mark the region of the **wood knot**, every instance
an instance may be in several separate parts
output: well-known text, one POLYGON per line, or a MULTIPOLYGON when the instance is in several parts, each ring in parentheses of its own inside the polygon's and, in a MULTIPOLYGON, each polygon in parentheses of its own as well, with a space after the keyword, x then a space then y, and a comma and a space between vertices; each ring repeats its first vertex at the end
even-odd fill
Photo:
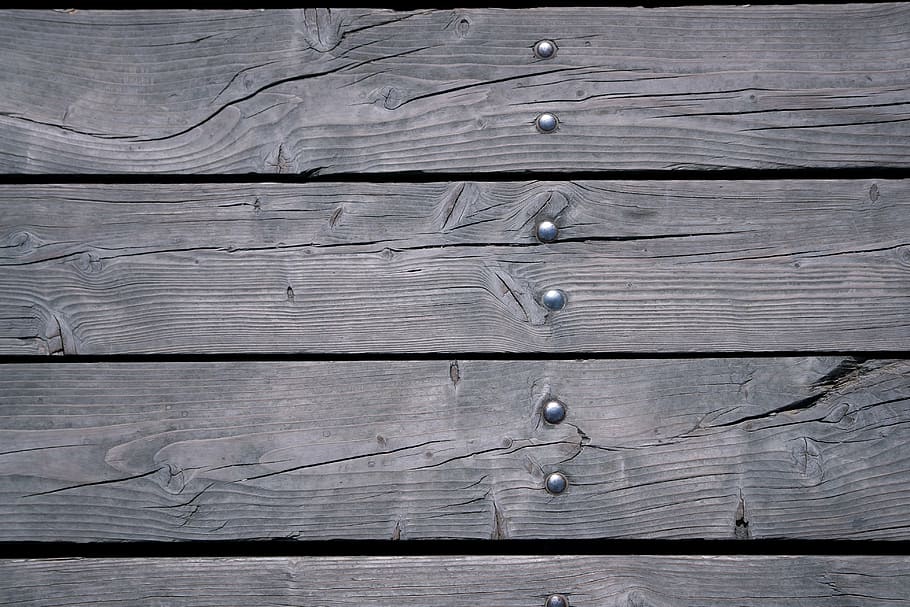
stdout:
POLYGON ((880 192, 877 184, 872 184, 869 189, 868 194, 869 199, 871 203, 876 203, 880 196, 880 192))
POLYGON ((849 403, 841 403, 835 407, 824 417, 822 421, 835 424, 838 424, 846 419, 848 425, 852 425, 855 421, 855 417, 849 414, 851 409, 849 403))
POLYGON ((818 445, 813 439, 806 437, 801 437, 791 440, 791 459, 794 463, 800 475, 807 484, 814 485, 821 483, 824 479, 824 466, 822 453, 818 445))
MULTIPOLYGON (((0 249, 4 249, 0 257, 10 257, 15 258, 28 256, 43 244, 39 239, 32 234, 26 231, 19 231, 11 234, 5 239, 6 245, 0 244, 0 249)), ((0 239, 0 243, 4 241, 0 239)))
POLYGON ((47 318, 44 332, 44 336, 41 340, 43 354, 52 355, 64 355, 77 353, 74 346, 75 342, 74 336, 67 326, 61 321, 61 317, 53 312, 47 311, 48 318, 47 318))
POLYGON ((450 232, 461 228, 465 222, 471 218, 472 211, 477 205, 481 194, 476 184, 468 182, 458 182, 451 185, 443 195, 439 208, 438 220, 441 232, 450 232))
POLYGON ((80 271, 87 274, 98 273, 103 269, 103 264, 101 259, 95 252, 84 252, 76 258, 76 265, 80 271))
POLYGON ((369 97, 370 101, 379 105, 387 110, 394 110, 401 106, 406 100, 405 95, 400 89, 393 87, 387 86, 374 90, 369 97))
POLYGON ((523 226, 543 220, 555 221, 560 218, 565 211, 570 207, 569 197, 561 191, 554 189, 550 189, 532 196, 524 203, 524 209, 521 214, 523 222, 523 226))
POLYGON ((461 378, 459 365, 457 360, 451 362, 449 366, 449 376, 453 386, 457 386, 461 378))
POLYGON ((338 46, 344 37, 343 30, 343 18, 338 12, 334 12, 329 8, 303 9, 299 30, 311 48, 322 53, 329 52, 338 46))
POLYGON ((489 276, 488 290, 496 296, 515 319, 536 326, 541 326, 546 324, 547 311, 537 304, 533 290, 528 283, 518 280, 506 271, 502 269, 493 269, 489 276))
POLYGON ((624 607, 651 607, 652 603, 647 600, 643 593, 639 590, 631 590, 626 593, 624 597, 620 597, 618 604, 624 607))
POLYGON ((897 250, 897 256, 899 263, 906 266, 910 266, 910 246, 900 246, 897 250))
POLYGON ((465 15, 456 13, 447 25, 445 29, 452 29, 455 35, 459 38, 466 38, 469 34, 471 27, 471 22, 465 15))
POLYGON ((170 463, 166 463, 161 466, 157 473, 158 481, 159 486, 168 493, 174 495, 181 494, 189 483, 185 476, 183 469, 170 463))
POLYGON ((296 159, 285 149, 284 144, 280 144, 266 157, 265 162, 268 168, 272 172, 280 174, 293 173, 298 172, 298 167, 296 159))

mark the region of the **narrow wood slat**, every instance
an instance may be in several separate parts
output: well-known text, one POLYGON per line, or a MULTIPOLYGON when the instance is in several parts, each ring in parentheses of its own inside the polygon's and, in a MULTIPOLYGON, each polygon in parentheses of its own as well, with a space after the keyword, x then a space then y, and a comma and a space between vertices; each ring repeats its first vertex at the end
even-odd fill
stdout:
POLYGON ((252 352, 598 352, 876 350, 904 349, 910 341, 910 184, 904 180, 818 181, 639 181, 393 183, 90 185, 7 185, 0 187, 0 354, 94 354, 252 352), (542 245, 533 235, 536 221, 552 217, 561 228, 558 242, 542 245), (567 291, 567 308, 553 313, 541 305, 540 294, 553 286, 567 291))
POLYGON ((828 357, 554 361, 385 361, 21 364, 0 366, 0 537, 5 541, 229 540, 260 538, 324 539, 513 538, 679 538, 910 539, 905 519, 910 498, 910 361, 828 357), (558 426, 541 422, 540 405, 549 396, 566 402, 568 417, 558 426), (568 492, 552 496, 542 489, 546 475, 556 470, 569 478, 568 492))
POLYGON ((0 601, 22 607, 54 607, 63 604, 179 606, 302 605, 451 607, 463 605, 495 605, 521 607, 543 605, 549 593, 564 592, 573 607, 658 605, 662 607, 804 605, 823 607, 878 607, 906 605, 910 583, 910 558, 898 556, 700 556, 447 556, 443 557, 224 558, 11 560, 0 562, 0 601))
POLYGON ((910 8, 901 3, 808 6, 608 8, 433 10, 407 12, 315 9, 232 12, 181 12, 11 11, 0 18, 0 172, 35 173, 318 173, 672 169, 910 166, 910 8), (561 121, 557 133, 537 133, 533 120, 541 111, 554 111, 561 121), (534 58, 532 45, 545 37, 556 41, 559 53, 547 61, 534 58))

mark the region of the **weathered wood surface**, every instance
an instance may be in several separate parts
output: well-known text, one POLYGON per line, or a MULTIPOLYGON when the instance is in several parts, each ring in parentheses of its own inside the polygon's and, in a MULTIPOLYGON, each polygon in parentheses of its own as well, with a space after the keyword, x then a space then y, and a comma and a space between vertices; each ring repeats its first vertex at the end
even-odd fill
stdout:
POLYGON ((450 556, 443 557, 359 558, 217 558, 0 560, 0 602, 21 607, 54 607, 65 604, 169 606, 302 605, 450 607, 465 605, 493 605, 512 607, 542 605, 551 593, 564 593, 574 607, 617 606, 704 607, 806 605, 821 607, 906 606, 910 600, 910 558, 899 556, 498 556, 492 557, 450 556))
POLYGON ((20 364, 0 367, 0 537, 5 541, 81 541, 288 538, 296 539, 539 538, 677 538, 910 539, 910 361, 827 358, 802 358, 550 361, 390 361, 20 364), (550 395, 565 400, 568 418, 556 427, 540 421, 541 401, 550 395), (568 492, 554 497, 542 489, 546 473, 562 471, 571 482, 568 492))
POLYGON ((587 170, 910 166, 910 7, 901 3, 814 6, 708 7, 436 10, 408 12, 315 9, 236 12, 165 12, 23 11, 2 13, 0 26, 0 171, 22 173, 331 173, 413 171, 587 170), (533 118, 542 111, 556 111, 561 121, 557 133, 537 134, 533 118), (535 59, 531 46, 540 39, 553 38, 560 49, 554 59, 535 59))
POLYGON ((269 352, 694 351, 903 350, 910 341, 910 181, 773 181, 581 181, 575 182, 374 184, 4 185, 0 195, 0 354, 77 354, 269 352), (540 304, 540 293, 551 286, 565 289, 570 301, 565 309, 552 313, 540 304), (561 229, 559 241, 544 245, 534 239, 535 222, 553 217, 561 229))

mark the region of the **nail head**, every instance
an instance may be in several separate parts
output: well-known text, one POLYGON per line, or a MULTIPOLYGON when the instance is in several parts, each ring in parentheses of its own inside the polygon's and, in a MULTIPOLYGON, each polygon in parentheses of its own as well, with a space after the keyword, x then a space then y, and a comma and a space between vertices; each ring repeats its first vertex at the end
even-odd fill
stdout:
POLYGON ((543 113, 538 116, 536 120, 537 128, 542 132, 547 133, 552 132, 557 128, 558 120, 554 114, 550 113, 543 113))
POLYGON ((551 242, 555 241, 558 235, 558 228, 552 221, 546 220, 540 222, 537 227, 537 236, 540 241, 545 242, 551 242))
POLYGON ((551 40, 541 40, 534 45, 534 52, 537 57, 541 59, 548 59, 555 56, 557 47, 555 43, 551 40))
POLYGON ((543 416, 546 421, 551 424, 557 424, 563 421, 566 415, 566 409, 564 404, 558 400, 554 399, 546 402, 543 408, 543 416))
POLYGON ((549 596, 546 602, 545 607, 569 607, 568 601, 566 597, 558 594, 554 594, 549 596))
POLYGON ((545 307, 551 310, 556 311, 560 310, 565 307, 567 300, 567 296, 562 290, 556 289, 550 289, 545 292, 542 297, 542 302, 545 307))
POLYGON ((547 476, 546 481, 546 490, 552 494, 560 494, 564 492, 568 486, 568 482, 565 476, 561 473, 555 472, 547 476))

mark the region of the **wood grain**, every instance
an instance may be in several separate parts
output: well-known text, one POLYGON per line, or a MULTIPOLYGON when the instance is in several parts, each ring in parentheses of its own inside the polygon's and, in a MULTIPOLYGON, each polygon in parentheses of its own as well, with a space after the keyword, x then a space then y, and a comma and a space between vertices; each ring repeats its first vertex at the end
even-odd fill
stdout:
POLYGON ((0 185, 0 354, 76 354, 274 352, 667 352, 847 350, 900 350, 910 341, 910 182, 904 180, 771 180, 763 181, 633 181, 394 183, 54 185, 0 185), (555 313, 540 305, 540 293, 553 286, 566 290, 570 303, 555 313), (540 244, 533 234, 537 220, 553 218, 561 230, 557 243, 540 244))
POLYGON ((910 7, 902 3, 805 6, 709 7, 430 10, 407 12, 320 9, 218 12, 9 11, 0 18, 0 173, 293 173, 324 174, 403 171, 446 172, 910 166, 910 7), (534 119, 542 111, 556 112, 561 122, 557 133, 537 134, 534 119), (542 38, 555 39, 559 49, 554 59, 536 60, 531 47, 542 38))
POLYGON ((414 361, 45 363, 0 366, 0 536, 5 541, 146 541, 150 540, 514 538, 746 539, 751 538, 909 540, 905 517, 910 501, 910 361, 828 357, 554 361, 414 361), (540 406, 549 396, 563 399, 569 411, 565 422, 554 426, 540 421, 540 406), (542 488, 546 474, 561 470, 571 483, 567 493, 553 497, 542 488))
POLYGON ((209 558, 20 560, 0 560, 0 601, 22 607, 55 607, 62 604, 180 606, 301 605, 451 607, 459 605, 499 605, 507 607, 541 606, 554 591, 565 594, 573 607, 614 606, 707 607, 789 605, 828 607, 904 606, 908 603, 910 559, 900 556, 505 556, 493 557, 447 556, 443 557, 355 558, 209 558))

